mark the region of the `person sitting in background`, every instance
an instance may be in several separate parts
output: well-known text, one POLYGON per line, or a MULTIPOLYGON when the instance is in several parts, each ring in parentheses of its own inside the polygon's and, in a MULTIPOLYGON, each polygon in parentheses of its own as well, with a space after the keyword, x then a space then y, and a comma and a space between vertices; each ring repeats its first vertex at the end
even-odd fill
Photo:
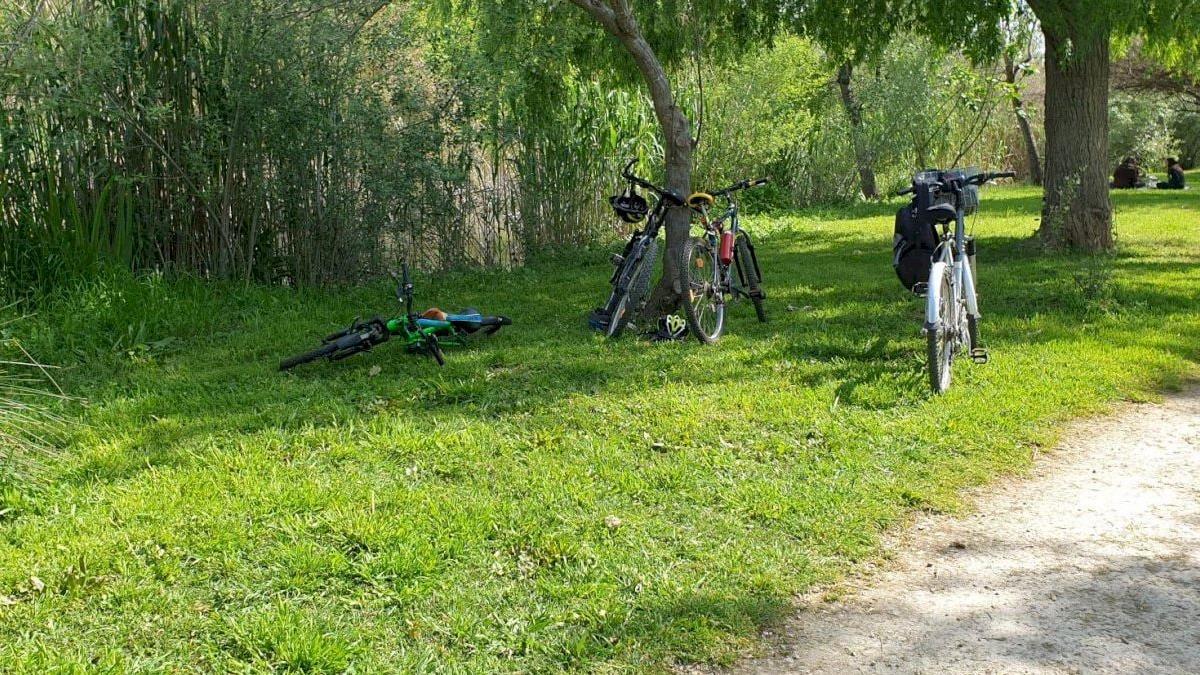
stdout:
POLYGON ((1172 157, 1167 159, 1168 174, 1168 178, 1167 182, 1157 184, 1158 189, 1176 189, 1180 190, 1185 189, 1186 185, 1184 172, 1182 167, 1176 158, 1172 157))
POLYGON ((1114 170, 1111 187, 1115 189, 1130 189, 1142 187, 1146 184, 1141 180, 1140 169, 1135 158, 1127 156, 1114 170))

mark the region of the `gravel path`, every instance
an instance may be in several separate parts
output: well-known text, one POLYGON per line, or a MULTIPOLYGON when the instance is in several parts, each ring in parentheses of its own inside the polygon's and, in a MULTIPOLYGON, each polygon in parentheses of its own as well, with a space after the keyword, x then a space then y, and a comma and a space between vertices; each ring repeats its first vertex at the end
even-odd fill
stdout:
POLYGON ((734 671, 749 673, 852 673, 856 672, 1055 673, 1125 672, 1200 673, 1200 389, 1193 388, 1155 405, 1125 405, 1114 416, 1074 423, 1060 449, 1039 461, 1032 476, 978 493, 974 514, 966 517, 930 517, 919 522, 897 543, 895 559, 870 578, 849 581, 863 588, 836 602, 822 602, 820 594, 802 599, 800 612, 779 636, 776 655, 743 663, 734 671))

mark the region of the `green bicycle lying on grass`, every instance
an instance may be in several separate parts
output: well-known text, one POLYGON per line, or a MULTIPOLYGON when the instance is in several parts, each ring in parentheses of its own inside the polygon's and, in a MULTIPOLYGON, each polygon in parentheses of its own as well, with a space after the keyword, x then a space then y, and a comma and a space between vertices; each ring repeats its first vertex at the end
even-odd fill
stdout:
POLYGON ((471 307, 456 314, 449 314, 433 307, 421 314, 413 312, 413 289, 407 265, 402 264, 402 275, 397 288, 397 297, 405 308, 405 316, 385 320, 377 316, 365 321, 356 318, 348 328, 325 337, 320 348, 283 360, 279 366, 281 372, 323 357, 332 361, 341 360, 388 341, 394 336, 401 338, 409 352, 431 355, 441 366, 446 362, 441 348, 442 344, 463 345, 468 336, 482 330, 487 336, 496 333, 501 327, 513 323, 507 316, 486 316, 471 307))

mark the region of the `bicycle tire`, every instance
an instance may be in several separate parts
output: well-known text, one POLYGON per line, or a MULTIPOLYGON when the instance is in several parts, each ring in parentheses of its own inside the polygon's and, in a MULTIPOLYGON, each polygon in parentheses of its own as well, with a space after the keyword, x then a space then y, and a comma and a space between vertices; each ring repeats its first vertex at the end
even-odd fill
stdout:
POLYGON ((740 232, 735 243, 735 262, 738 267, 739 274, 745 286, 755 311, 757 317, 760 322, 766 323, 768 319, 764 305, 765 294, 763 293, 757 267, 749 243, 748 235, 740 232))
POLYGON ((337 349, 336 344, 326 344, 314 350, 298 355, 291 357, 280 362, 279 367, 279 371, 286 371, 298 366, 315 360, 319 358, 331 356, 337 349))
POLYGON ((952 296, 952 287, 949 268, 945 268, 941 282, 941 293, 938 320, 927 334, 927 368, 930 379, 931 390, 936 394, 942 394, 949 389, 952 377, 953 353, 953 338, 948 338, 950 327, 947 322, 951 305, 955 300, 952 296))
POLYGON ((619 337, 630 322, 633 316, 640 308, 642 302, 649 290, 650 283, 658 253, 658 240, 651 240, 644 253, 634 264, 638 266, 631 276, 631 280, 626 291, 614 307, 610 320, 606 337, 613 338, 619 337))
POLYGON ((725 299, 721 281, 723 275, 716 249, 707 239, 700 237, 690 237, 684 244, 682 259, 679 266, 680 286, 683 290, 681 301, 689 331, 700 342, 706 344, 715 343, 723 333, 725 322, 725 299), (711 325, 707 325, 710 314, 711 325))

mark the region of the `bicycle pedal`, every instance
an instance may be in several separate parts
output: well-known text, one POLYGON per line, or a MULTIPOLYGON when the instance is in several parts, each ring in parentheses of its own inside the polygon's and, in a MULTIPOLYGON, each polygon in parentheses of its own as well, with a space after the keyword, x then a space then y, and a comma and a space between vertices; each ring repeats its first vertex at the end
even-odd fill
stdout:
POLYGON ((928 282, 919 282, 912 287, 912 292, 916 295, 920 297, 924 297, 927 293, 928 289, 928 282))
POLYGON ((976 348, 971 350, 970 355, 974 363, 979 364, 985 364, 989 362, 989 355, 987 350, 983 348, 976 348))

